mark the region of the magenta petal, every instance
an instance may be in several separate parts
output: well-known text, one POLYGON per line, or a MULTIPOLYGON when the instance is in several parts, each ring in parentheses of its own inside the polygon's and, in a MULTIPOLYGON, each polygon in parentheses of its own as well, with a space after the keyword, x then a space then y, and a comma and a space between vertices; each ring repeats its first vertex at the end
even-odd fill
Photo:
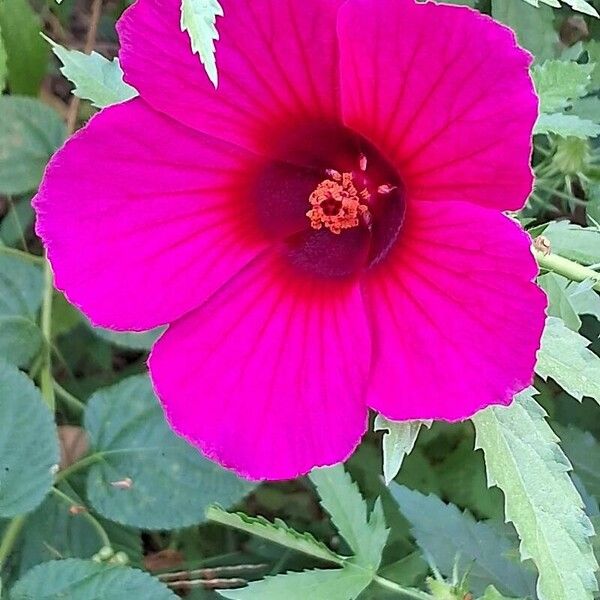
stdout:
POLYGON ((118 25, 122 48, 120 55, 126 78, 153 107, 207 134, 239 144, 246 148, 268 152, 272 141, 268 133, 276 123, 315 118, 327 119, 339 114, 338 52, 335 31, 337 9, 343 0, 220 0, 226 16, 217 22, 220 38, 216 45, 219 80, 218 91, 213 87, 197 55, 192 54, 188 33, 180 30, 180 0, 138 0, 124 15, 118 25))
POLYGON ((58 287, 98 325, 119 329, 147 329, 174 319, 195 308, 265 247, 263 239, 253 228, 247 214, 245 177, 255 158, 243 151, 188 129, 152 110, 142 100, 137 100, 105 110, 95 117, 57 153, 51 162, 35 202, 38 232, 46 245, 58 287))
POLYGON ((537 101, 528 71, 531 57, 517 46, 513 32, 479 13, 464 7, 438 5, 433 3, 418 4, 411 0, 350 0, 340 9, 339 27, 343 112, 347 125, 369 138, 395 162, 413 198, 468 201, 495 208, 515 210, 522 206, 531 190, 532 174, 529 165, 532 131, 537 115, 537 101), (432 27, 443 22, 443 35, 432 35, 432 27))
POLYGON ((267 254, 258 259, 228 284, 204 306, 172 325, 158 342, 150 358, 151 376, 172 428, 211 458, 247 477, 254 479, 288 479, 305 473, 315 466, 330 465, 346 459, 358 443, 366 427, 367 415, 364 398, 369 367, 370 340, 360 292, 355 283, 333 284, 323 280, 300 278, 274 255, 267 254))
POLYGON ((492 404, 508 404, 514 395, 532 382, 534 365, 544 323, 545 295, 532 281, 538 269, 530 249, 530 239, 519 226, 495 211, 459 202, 415 202, 401 242, 384 266, 373 271, 365 282, 365 299, 372 322, 373 363, 368 404, 392 420, 441 419, 453 421, 468 418, 479 409, 492 404))

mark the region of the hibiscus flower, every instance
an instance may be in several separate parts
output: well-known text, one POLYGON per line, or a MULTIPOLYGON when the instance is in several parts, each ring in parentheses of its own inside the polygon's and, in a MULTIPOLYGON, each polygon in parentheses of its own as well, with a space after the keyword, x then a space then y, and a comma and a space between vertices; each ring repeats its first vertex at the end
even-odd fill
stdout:
POLYGON ((180 26, 180 0, 138 0, 120 20, 121 60, 126 80, 140 91, 140 98, 101 111, 53 157, 36 200, 37 230, 46 245, 58 288, 96 324, 118 330, 143 330, 169 324, 149 359, 151 378, 173 429, 219 463, 253 479, 287 479, 348 458, 366 430, 369 407, 394 420, 426 419, 463 420, 490 404, 506 404, 531 381, 544 320, 545 297, 532 281, 537 271, 527 235, 501 211, 520 209, 532 188, 531 137, 538 106, 528 71, 531 57, 517 46, 512 32, 470 9, 404 0, 221 0, 226 18, 219 19, 219 86, 215 90, 180 26))

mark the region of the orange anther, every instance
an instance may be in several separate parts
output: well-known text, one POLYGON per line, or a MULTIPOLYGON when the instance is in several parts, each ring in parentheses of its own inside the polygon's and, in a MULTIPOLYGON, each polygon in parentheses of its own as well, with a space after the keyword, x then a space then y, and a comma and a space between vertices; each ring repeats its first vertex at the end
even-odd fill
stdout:
POLYGON ((361 222, 360 217, 369 212, 368 206, 362 202, 366 202, 371 198, 368 190, 364 189, 359 192, 354 184, 352 174, 346 172, 341 174, 333 169, 326 172, 331 178, 321 182, 308 198, 312 208, 305 214, 310 220, 312 228, 318 230, 325 227, 335 234, 340 234, 342 230, 358 226, 361 222))

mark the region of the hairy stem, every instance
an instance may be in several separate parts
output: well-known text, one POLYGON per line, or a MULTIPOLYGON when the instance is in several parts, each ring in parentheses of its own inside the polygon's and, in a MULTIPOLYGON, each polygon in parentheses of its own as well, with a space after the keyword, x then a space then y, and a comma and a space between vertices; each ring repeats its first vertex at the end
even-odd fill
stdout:
POLYGON ((6 528, 0 545, 0 567, 3 566, 6 560, 10 555, 17 540, 26 521, 26 518, 23 514, 12 519, 6 528))
POLYGON ((541 268, 561 275, 573 281, 580 282, 588 279, 593 281, 595 290, 600 291, 600 274, 587 267, 553 253, 546 254, 534 248, 534 254, 538 263, 541 268))

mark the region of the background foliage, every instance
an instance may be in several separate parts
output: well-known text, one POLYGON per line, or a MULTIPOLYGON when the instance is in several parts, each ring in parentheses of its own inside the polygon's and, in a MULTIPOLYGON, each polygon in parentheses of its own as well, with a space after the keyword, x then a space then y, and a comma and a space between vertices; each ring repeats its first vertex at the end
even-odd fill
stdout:
MULTIPOLYGON (((0 554, 2 596, 13 600, 38 599, 227 598, 338 600, 404 598, 453 600, 482 599, 590 600, 598 596, 597 574, 600 483, 600 123, 600 4, 597 0, 459 0, 513 28, 519 40, 536 58, 531 72, 541 101, 533 161, 537 184, 525 208, 512 216, 530 231, 541 268, 539 283, 550 300, 549 316, 538 361, 535 386, 519 394, 511 408, 490 408, 466 423, 393 423, 374 415, 372 430, 347 465, 313 472, 310 477, 284 483, 253 485, 207 461, 168 430, 145 373, 147 352, 160 332, 119 334, 95 328, 53 288, 51 274, 34 231, 31 201, 50 155, 99 108, 127 100, 138 93, 123 82, 114 24, 128 3, 124 0, 0 0, 0 143, 0 554)), ((213 84, 219 85, 214 49, 221 6, 217 0, 182 0, 182 26, 213 84)))

